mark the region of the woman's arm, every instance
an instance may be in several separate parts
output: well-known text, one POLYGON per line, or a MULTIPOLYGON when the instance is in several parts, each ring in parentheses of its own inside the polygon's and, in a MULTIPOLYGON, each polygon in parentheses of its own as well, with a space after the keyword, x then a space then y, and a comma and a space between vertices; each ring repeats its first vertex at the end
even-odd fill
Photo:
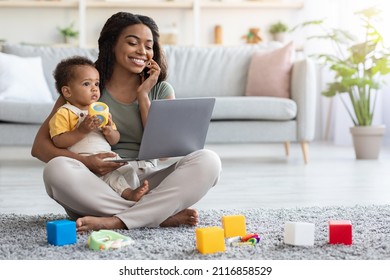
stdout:
MULTIPOLYGON (((139 106, 140 113, 141 115, 142 125, 145 127, 151 102, 149 98, 148 94, 151 90, 157 83, 159 75, 161 70, 159 66, 154 60, 150 59, 149 63, 151 63, 147 66, 150 70, 148 72, 149 76, 147 79, 143 80, 137 91, 137 98, 139 106)), ((173 94, 169 96, 165 99, 173 99, 175 98, 173 94)))
POLYGON ((55 146, 50 137, 49 130, 49 122, 52 117, 59 107, 65 104, 65 100, 61 95, 55 103, 53 109, 49 115, 43 123, 38 131, 33 144, 31 152, 31 156, 35 157, 44 162, 48 162, 53 158, 59 156, 67 156, 72 157, 73 153, 65 149, 60 149, 55 146))
POLYGON ((70 151, 66 149, 61 149, 56 147, 50 137, 49 130, 49 121, 58 108, 64 104, 65 104, 65 100, 61 95, 57 100, 50 114, 47 118, 43 123, 38 131, 33 144, 31 152, 31 156, 35 157, 44 162, 49 162, 52 158, 60 156, 64 156, 76 159, 83 163, 85 165, 93 172, 99 175, 103 175, 108 173, 125 164, 104 161, 104 158, 111 157, 115 156, 115 153, 105 153, 89 156, 81 156, 70 151))

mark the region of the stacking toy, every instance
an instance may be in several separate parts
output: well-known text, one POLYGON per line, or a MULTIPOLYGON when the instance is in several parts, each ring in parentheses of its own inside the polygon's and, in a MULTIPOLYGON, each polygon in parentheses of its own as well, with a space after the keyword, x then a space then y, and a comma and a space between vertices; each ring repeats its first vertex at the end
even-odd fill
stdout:
POLYGON ((352 243, 352 225, 351 221, 347 220, 330 220, 328 224, 329 224, 329 243, 332 244, 340 244, 351 245, 352 243))
POLYGON ((246 220, 244 215, 231 215, 227 216, 223 216, 222 219, 222 223, 224 231, 224 235, 226 238, 238 236, 244 236, 246 233, 246 220))
POLYGON ((109 109, 107 105, 105 103, 101 102, 93 102, 89 107, 88 111, 89 115, 93 116, 97 116, 101 123, 99 127, 103 127, 104 126, 108 123, 109 117, 109 109))
POLYGON ((134 244, 134 242, 131 238, 110 230, 98 230, 100 231, 95 231, 91 233, 91 234, 88 238, 88 245, 90 249, 98 251, 99 250, 118 249, 122 247, 134 244))
POLYGON ((315 236, 314 238, 315 232, 315 224, 313 223, 299 222, 286 222, 284 228, 284 243, 289 245, 300 246, 313 246, 314 244, 315 236))
POLYGON ((50 221, 46 223, 47 237, 48 243, 57 246, 61 246, 71 244, 73 244, 77 242, 76 230, 76 224, 74 221, 66 220, 58 220, 54 221, 50 221))
POLYGON ((220 252, 224 252, 225 250, 224 230, 220 227, 215 226, 211 227, 199 228, 196 229, 196 247, 199 252, 203 254, 208 254, 220 252))

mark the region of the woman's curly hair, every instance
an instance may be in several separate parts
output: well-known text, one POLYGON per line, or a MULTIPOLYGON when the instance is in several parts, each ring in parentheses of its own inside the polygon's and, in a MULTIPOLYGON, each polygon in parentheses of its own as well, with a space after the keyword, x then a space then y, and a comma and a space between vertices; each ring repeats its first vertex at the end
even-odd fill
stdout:
MULTIPOLYGON (((126 12, 118 12, 110 17, 102 28, 98 41, 99 51, 98 58, 95 65, 100 74, 100 88, 102 93, 106 83, 111 78, 115 61, 115 55, 113 49, 122 31, 129 26, 137 24, 143 24, 149 27, 152 33, 154 42, 153 45, 154 56, 153 58, 160 67, 161 71, 157 82, 164 81, 167 77, 167 64, 161 47, 159 41, 159 30, 157 25, 153 19, 149 17, 141 15, 138 15, 126 12)), ((143 74, 147 76, 147 68, 143 74)))

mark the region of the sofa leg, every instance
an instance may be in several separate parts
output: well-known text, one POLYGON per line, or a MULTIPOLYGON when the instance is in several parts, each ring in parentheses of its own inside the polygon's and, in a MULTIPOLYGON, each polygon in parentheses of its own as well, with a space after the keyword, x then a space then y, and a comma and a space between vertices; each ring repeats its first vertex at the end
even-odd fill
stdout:
POLYGON ((290 143, 291 142, 287 141, 285 142, 284 143, 285 153, 287 157, 290 155, 290 143))
POLYGON ((309 143, 305 141, 302 141, 301 144, 301 148, 303 153, 304 161, 305 164, 308 164, 309 158, 309 143))

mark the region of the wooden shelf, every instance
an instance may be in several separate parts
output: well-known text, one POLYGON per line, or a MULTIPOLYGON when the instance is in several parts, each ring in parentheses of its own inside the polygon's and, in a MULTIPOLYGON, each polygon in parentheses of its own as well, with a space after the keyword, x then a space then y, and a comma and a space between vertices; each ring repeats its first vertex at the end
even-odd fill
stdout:
MULTIPOLYGON (((192 1, 182 1, 178 0, 170 2, 152 1, 124 1, 126 0, 113 1, 109 0, 105 1, 86 0, 85 3, 86 7, 91 8, 147 8, 180 9, 192 9, 194 5, 192 1)), ((223 2, 211 2, 200 1, 200 8, 232 9, 240 8, 249 9, 255 8, 262 9, 267 9, 271 8, 276 9, 298 9, 303 8, 304 5, 302 1, 296 2, 270 1, 265 0, 263 1, 223 2)), ((12 1, 8 0, 0 1, 0 7, 9 8, 76 8, 80 5, 78 0, 50 0, 52 1, 38 0, 27 1, 21 0, 20 1, 14 0, 12 1)))
POLYGON ((184 1, 163 2, 159 1, 112 1, 109 0, 105 1, 86 1, 86 6, 89 8, 123 8, 121 7, 128 8, 146 8, 151 9, 149 8, 178 9, 191 9, 193 6, 192 2, 184 1))
POLYGON ((201 2, 201 8, 211 8, 226 9, 235 8, 233 9, 242 8, 247 8, 251 9, 253 8, 262 9, 260 8, 267 9, 299 9, 303 8, 304 4, 302 1, 296 2, 286 2, 275 0, 268 1, 264 0, 262 1, 254 1, 232 2, 201 2))
POLYGON ((77 8, 78 6, 78 1, 0 1, 0 7, 3 8, 77 8))

